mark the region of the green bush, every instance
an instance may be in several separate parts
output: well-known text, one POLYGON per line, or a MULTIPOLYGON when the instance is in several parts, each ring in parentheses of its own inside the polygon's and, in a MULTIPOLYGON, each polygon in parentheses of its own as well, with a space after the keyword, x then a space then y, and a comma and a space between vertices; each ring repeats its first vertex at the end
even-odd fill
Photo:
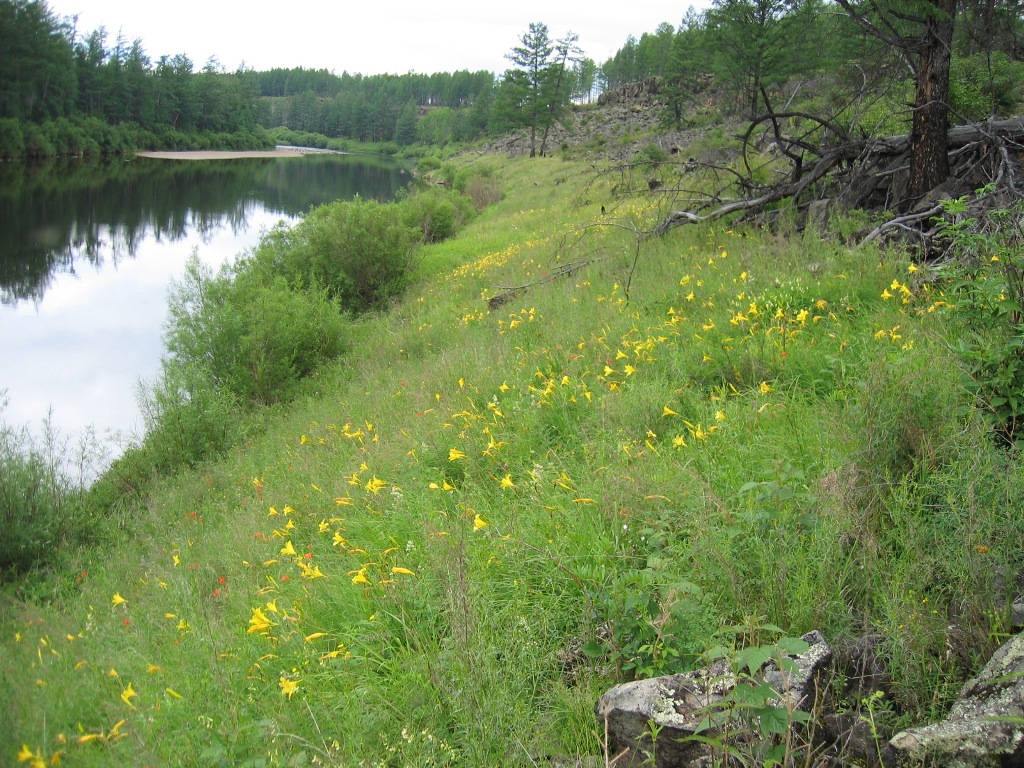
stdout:
POLYGON ((956 260, 946 267, 945 271, 951 282, 951 294, 955 297, 954 312, 963 321, 963 330, 954 349, 971 377, 971 390, 989 417, 999 437, 1008 444, 1018 443, 1024 430, 1024 254, 1024 226, 1021 221, 1024 206, 1018 204, 1011 210, 993 211, 983 219, 967 218, 967 198, 944 202, 945 211, 958 217, 945 227, 945 234, 951 237, 956 260))
MULTIPOLYGON (((66 454, 66 447, 48 420, 44 425, 43 438, 35 438, 26 427, 12 427, 0 420, 0 521, 5 533, 0 539, 0 580, 55 562, 72 545, 93 535, 82 523, 78 514, 82 497, 82 481, 76 483, 71 478, 69 468, 75 457, 66 454)), ((84 453, 90 447, 84 438, 79 449, 84 453)), ((0 397, 0 416, 7 402, 0 397)))
POLYGON ((322 288, 347 311, 360 312, 381 307, 405 288, 413 268, 420 232, 406 221, 399 206, 356 198, 351 201, 328 204, 312 209, 303 221, 291 229, 274 230, 262 239, 249 266, 265 275, 282 275, 292 288, 322 288))
POLYGON ((417 165, 417 171, 422 174, 441 168, 441 160, 437 157, 433 155, 427 155, 420 159, 417 165))
POLYGON ((472 200, 464 194, 442 188, 433 188, 405 199, 400 204, 403 219, 410 226, 420 231, 424 242, 438 242, 453 236, 465 226, 477 213, 472 200))
POLYGON ((41 127, 31 123, 24 123, 22 130, 24 138, 24 152, 27 157, 34 158, 48 157, 57 154, 57 151, 41 127))
POLYGON ((148 483, 151 472, 169 476, 183 466, 193 466, 221 454, 241 439, 243 433, 240 408, 235 393, 226 388, 217 388, 202 379, 198 371, 185 369, 180 365, 167 366, 156 383, 143 390, 142 411, 147 432, 144 444, 134 455, 127 454, 113 472, 108 473, 119 497, 130 498, 140 493, 148 483))
POLYGON ((12 118, 4 118, 0 120, 0 158, 7 159, 22 157, 25 150, 23 133, 19 121, 12 118))
POLYGON ((150 402, 156 413, 147 426, 152 429, 164 425, 182 402, 194 406, 193 400, 208 389, 219 394, 210 401, 212 405, 230 412, 230 405, 220 399, 225 393, 243 403, 270 404, 287 399, 295 384, 324 362, 340 355, 344 345, 346 320, 324 290, 292 290, 281 277, 263 282, 258 273, 242 263, 237 270, 225 269, 215 277, 193 257, 183 280, 171 289, 166 345, 170 356, 165 366, 164 380, 150 402))
POLYGON ((1010 60, 1006 54, 998 51, 988 56, 982 54, 953 60, 950 75, 950 92, 951 110, 962 120, 983 120, 990 117, 1006 117, 1014 114, 1021 99, 1021 89, 1024 84, 1024 63, 1010 60))

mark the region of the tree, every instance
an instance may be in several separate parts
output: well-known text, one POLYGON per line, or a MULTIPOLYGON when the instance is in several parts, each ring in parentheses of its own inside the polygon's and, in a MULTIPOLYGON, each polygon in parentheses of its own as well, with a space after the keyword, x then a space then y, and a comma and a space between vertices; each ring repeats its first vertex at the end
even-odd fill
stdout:
POLYGON ((915 91, 910 138, 911 152, 910 168, 903 206, 907 208, 949 177, 948 147, 950 75, 956 6, 956 0, 868 0, 865 6, 856 5, 850 0, 837 0, 840 6, 868 33, 884 41, 905 61, 915 80, 915 91))
POLYGON ((547 26, 541 23, 531 23, 527 32, 520 37, 521 45, 516 47, 506 56, 515 66, 504 73, 498 107, 508 111, 509 122, 528 128, 530 133, 530 156, 535 157, 537 133, 544 128, 551 115, 549 106, 551 78, 552 57, 555 52, 555 44, 550 38, 547 26))
POLYGON ((662 121, 678 128, 681 124, 684 108, 694 100, 698 89, 698 79, 705 74, 706 64, 704 60, 705 49, 703 44, 704 28, 704 18, 691 6, 678 31, 674 36, 665 70, 663 92, 666 108, 662 121))
POLYGON ((540 150, 541 156, 545 154, 549 130, 556 120, 560 119, 572 98, 574 87, 570 65, 575 65, 580 59, 583 52, 577 45, 578 36, 570 31, 567 35, 556 42, 553 59, 550 64, 545 79, 546 100, 548 109, 544 121, 544 130, 540 150))
POLYGON ((402 108, 396 121, 394 135, 394 141, 401 146, 407 146, 415 142, 417 137, 417 108, 415 102, 410 99, 402 108))
POLYGON ((70 31, 67 24, 57 19, 43 2, 30 2, 26 0, 0 0, 0 116, 39 121, 68 114, 72 109, 75 93, 75 84, 71 56, 70 31))
POLYGON ((713 7, 707 13, 708 30, 718 53, 716 67, 742 94, 750 119, 757 115, 762 105, 762 88, 784 77, 799 64, 799 42, 802 32, 804 37, 814 22, 800 11, 813 8, 812 4, 796 0, 714 0, 713 7))

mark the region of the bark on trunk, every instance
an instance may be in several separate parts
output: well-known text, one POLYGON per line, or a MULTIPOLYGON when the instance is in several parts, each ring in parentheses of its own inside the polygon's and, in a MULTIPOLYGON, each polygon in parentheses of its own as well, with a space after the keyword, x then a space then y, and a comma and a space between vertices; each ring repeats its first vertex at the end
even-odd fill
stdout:
POLYGON ((912 120, 910 169, 904 205, 907 209, 932 189, 949 177, 947 139, 949 128, 949 78, 955 9, 955 0, 930 0, 931 7, 921 39, 916 77, 915 105, 912 120))

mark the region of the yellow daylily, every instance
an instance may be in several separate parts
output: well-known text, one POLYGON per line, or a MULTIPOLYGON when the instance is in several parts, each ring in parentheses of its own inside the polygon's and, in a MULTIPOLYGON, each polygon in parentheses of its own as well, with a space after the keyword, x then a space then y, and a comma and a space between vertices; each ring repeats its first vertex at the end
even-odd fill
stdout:
POLYGON ((134 690, 131 684, 129 683, 122 693, 120 697, 123 702, 134 710, 134 706, 130 701, 138 695, 134 690))
POLYGON ((299 680, 291 680, 282 675, 279 680, 279 684, 282 694, 286 696, 290 700, 292 696, 298 690, 299 684, 299 680))

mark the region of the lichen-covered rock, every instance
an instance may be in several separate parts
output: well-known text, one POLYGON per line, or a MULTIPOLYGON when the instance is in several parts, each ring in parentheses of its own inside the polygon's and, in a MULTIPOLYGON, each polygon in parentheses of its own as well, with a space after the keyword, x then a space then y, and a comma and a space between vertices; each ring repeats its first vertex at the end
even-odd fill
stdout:
POLYGON ((1024 768, 1024 634, 1017 634, 996 652, 980 673, 965 684, 946 719, 938 723, 904 731, 893 737, 889 743, 889 751, 896 766, 931 766, 945 768, 1024 768))
MULTIPOLYGON (((681 768, 698 765, 708 754, 709 748, 701 741, 689 740, 707 715, 708 709, 726 698, 737 684, 737 677, 725 659, 693 672, 630 682, 615 687, 600 697, 595 708, 598 718, 607 729, 609 756, 619 758, 616 767, 631 768, 644 764, 653 756, 655 768, 681 768)), ((820 632, 815 631, 802 637, 811 646, 782 670, 770 662, 764 670, 764 679, 780 696, 779 707, 810 709, 813 705, 816 674, 831 661, 831 650, 820 632)))

